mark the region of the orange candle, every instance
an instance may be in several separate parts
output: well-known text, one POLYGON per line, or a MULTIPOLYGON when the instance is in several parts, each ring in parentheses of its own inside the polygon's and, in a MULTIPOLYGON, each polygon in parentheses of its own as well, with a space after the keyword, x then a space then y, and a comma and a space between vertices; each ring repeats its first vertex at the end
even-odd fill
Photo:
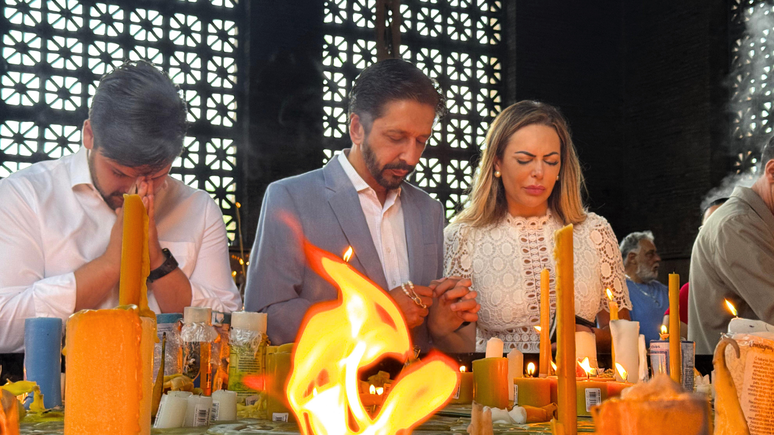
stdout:
POLYGON ((550 390, 550 399, 551 403, 558 403, 557 396, 557 390, 558 380, 557 376, 549 376, 545 379, 549 380, 550 390))
POLYGON ((623 389, 627 388, 632 386, 633 384, 626 383, 622 382, 610 381, 611 382, 606 382, 607 386, 607 398, 615 397, 619 397, 623 389))
POLYGON ((571 224, 555 232, 555 243, 554 256, 556 263, 556 280, 557 306, 556 310, 557 326, 557 366, 558 384, 557 388, 558 410, 558 421, 555 426, 557 431, 560 435, 577 435, 577 404, 575 373, 576 360, 575 339, 574 279, 573 228, 571 224))
POLYGON ((452 399, 451 403, 460 404, 470 404, 473 399, 473 373, 466 371, 466 366, 460 366, 460 381, 456 392, 452 399))
POLYGON ((670 361, 670 377, 679 384, 682 385, 682 363, 679 306, 679 293, 680 279, 678 274, 673 273, 669 275, 669 300, 670 310, 669 329, 670 335, 669 339, 670 361))
MULTIPOLYGON (((611 290, 606 288, 606 294, 609 301, 610 321, 619 320, 618 305, 613 299, 611 290)), ((610 345, 611 355, 611 360, 614 368, 616 362, 614 344, 613 345, 612 334, 611 337, 610 345)))
POLYGON ((494 357, 477 360, 472 361, 474 380, 474 400, 479 403, 485 406, 494 407, 502 409, 507 409, 509 398, 508 390, 509 386, 507 381, 508 369, 507 358, 499 357, 494 357))
POLYGON ((550 288, 549 284, 550 276, 548 269, 543 269, 541 273, 540 284, 541 284, 540 307, 540 346, 539 369, 539 374, 544 376, 549 374, 549 365, 551 361, 550 326, 550 288))
POLYGON ((122 251, 120 276, 119 299, 119 305, 137 305, 141 316, 146 316, 151 312, 148 308, 146 283, 150 270, 148 247, 148 218, 145 208, 139 195, 124 195, 123 216, 122 251))

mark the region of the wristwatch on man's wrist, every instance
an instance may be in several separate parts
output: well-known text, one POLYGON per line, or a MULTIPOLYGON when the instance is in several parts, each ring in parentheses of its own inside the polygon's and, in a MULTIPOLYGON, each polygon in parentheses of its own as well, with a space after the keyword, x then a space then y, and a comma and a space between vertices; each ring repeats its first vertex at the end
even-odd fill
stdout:
POLYGON ((165 258, 164 263, 157 268, 151 271, 147 279, 148 283, 151 283, 165 276, 173 271, 178 267, 178 263, 172 254, 167 248, 163 248, 162 252, 165 258))

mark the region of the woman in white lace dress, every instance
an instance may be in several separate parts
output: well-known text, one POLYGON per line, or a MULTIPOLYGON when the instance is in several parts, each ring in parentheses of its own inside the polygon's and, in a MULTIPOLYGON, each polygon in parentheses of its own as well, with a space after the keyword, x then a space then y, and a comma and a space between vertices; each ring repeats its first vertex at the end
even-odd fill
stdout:
POLYGON ((601 329, 593 328, 600 348, 609 348, 609 315, 606 289, 610 289, 624 319, 631 307, 617 240, 608 222, 602 217, 586 211, 581 198, 583 179, 576 151, 572 143, 566 122, 557 109, 549 105, 531 101, 523 101, 506 108, 493 122, 486 139, 487 145, 466 207, 445 230, 445 276, 461 276, 471 279, 481 307, 478 321, 465 329, 466 343, 460 343, 460 349, 470 350, 475 337, 475 351, 484 351, 488 338, 499 337, 504 341, 506 349, 515 348, 523 352, 537 353, 539 349, 539 335, 534 328, 540 322, 540 273, 546 267, 550 272, 550 298, 552 319, 556 308, 554 246, 554 231, 570 223, 574 224, 575 286, 575 314, 591 323, 598 319, 601 329))

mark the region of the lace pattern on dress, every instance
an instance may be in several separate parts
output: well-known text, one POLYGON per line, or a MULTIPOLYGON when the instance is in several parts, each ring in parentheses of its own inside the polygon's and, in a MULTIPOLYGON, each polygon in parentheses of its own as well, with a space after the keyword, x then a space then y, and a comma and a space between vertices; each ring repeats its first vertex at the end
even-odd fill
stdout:
MULTIPOLYGON (((556 306, 554 262, 553 256, 554 232, 563 225, 549 212, 546 216, 526 218, 508 216, 499 223, 485 228, 473 228, 468 225, 455 223, 448 226, 445 232, 445 276, 455 275, 472 279, 472 288, 479 293, 480 310, 476 336, 477 351, 484 351, 487 339, 497 336, 504 341, 506 349, 516 348, 523 352, 537 352, 539 348, 539 336, 533 327, 539 324, 540 272, 546 267, 550 272, 550 310, 553 318, 556 306)), ((618 307, 632 309, 625 283, 622 261, 615 236, 606 220, 590 212, 585 222, 575 226, 575 290, 576 314, 592 322, 600 310, 608 308, 605 289, 610 288, 618 307)))

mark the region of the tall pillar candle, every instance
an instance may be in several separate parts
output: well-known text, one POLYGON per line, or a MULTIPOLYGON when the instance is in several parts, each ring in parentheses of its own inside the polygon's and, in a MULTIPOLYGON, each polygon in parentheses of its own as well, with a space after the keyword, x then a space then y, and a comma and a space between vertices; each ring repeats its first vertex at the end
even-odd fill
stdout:
POLYGON ((669 275, 669 300, 670 310, 669 331, 670 335, 669 339, 670 359, 670 375, 673 380, 682 386, 682 371, 681 344, 679 306, 679 295, 680 279, 678 274, 673 273, 669 275))
POLYGON ((148 317, 154 317, 153 312, 148 309, 146 280, 150 272, 150 267, 148 247, 148 217, 141 198, 136 195, 124 195, 123 216, 122 250, 119 288, 119 305, 137 305, 140 310, 140 315, 148 317))
POLYGON ((574 279, 573 226, 570 224, 555 232, 555 241, 554 256, 556 263, 556 280, 557 306, 556 310, 557 332, 557 368, 558 384, 557 388, 558 410, 558 417, 557 430, 563 435, 576 435, 577 431, 576 387, 575 332, 574 279))
POLYGON ((540 346, 539 369, 539 374, 546 377, 549 373, 551 358, 550 327, 550 274, 548 269, 543 269, 541 273, 540 284, 541 291, 540 300, 540 346))
POLYGON ((510 384, 507 379, 508 373, 508 368, 507 359, 502 357, 494 357, 475 360, 472 363, 474 378, 474 400, 482 405, 504 409, 508 407, 508 391, 510 384))
POLYGON ((50 409, 61 405, 61 360, 62 322, 61 318, 41 318, 25 318, 24 341, 25 354, 24 361, 24 369, 26 379, 37 383, 44 398, 44 407, 50 409))

